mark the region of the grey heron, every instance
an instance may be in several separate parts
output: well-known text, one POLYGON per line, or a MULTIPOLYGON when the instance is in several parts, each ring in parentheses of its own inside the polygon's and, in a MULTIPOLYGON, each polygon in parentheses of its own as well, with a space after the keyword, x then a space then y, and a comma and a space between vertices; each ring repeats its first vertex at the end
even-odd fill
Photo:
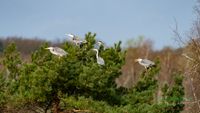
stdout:
POLYGON ((145 69, 149 68, 150 66, 154 66, 156 64, 154 62, 147 59, 143 59, 139 58, 134 60, 139 63, 141 65, 145 67, 145 69))
POLYGON ((99 41, 97 42, 98 46, 104 45, 105 44, 101 41, 99 41))
POLYGON ((98 49, 91 49, 95 51, 96 51, 96 55, 97 63, 100 65, 105 65, 104 59, 99 56, 98 53, 99 53, 98 49))
POLYGON ((98 40, 95 44, 95 48, 100 49, 102 46, 104 51, 106 48, 104 42, 103 42, 99 40, 99 42, 98 40))
POLYGON ((82 40, 78 38, 78 37, 72 34, 65 34, 68 36, 72 38, 72 42, 75 43, 76 47, 78 44, 79 46, 85 43, 87 43, 87 41, 86 40, 82 40))
POLYGON ((47 47, 49 48, 44 48, 50 50, 51 53, 60 57, 67 55, 68 53, 62 49, 58 47, 47 47))
POLYGON ((75 35, 71 34, 64 34, 72 38, 75 38, 75 35))

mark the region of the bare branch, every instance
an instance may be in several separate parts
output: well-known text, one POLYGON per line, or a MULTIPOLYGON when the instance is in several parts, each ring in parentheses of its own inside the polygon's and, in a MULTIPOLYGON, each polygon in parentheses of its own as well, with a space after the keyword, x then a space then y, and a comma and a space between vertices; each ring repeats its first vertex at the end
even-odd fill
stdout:
POLYGON ((195 61, 195 60, 187 55, 188 54, 183 53, 182 56, 183 56, 191 61, 195 61))
POLYGON ((171 28, 176 38, 174 38, 176 42, 178 42, 180 47, 181 44, 185 45, 187 44, 184 40, 183 42, 183 38, 180 34, 178 30, 178 21, 177 23, 176 18, 174 18, 175 26, 175 28, 171 28))

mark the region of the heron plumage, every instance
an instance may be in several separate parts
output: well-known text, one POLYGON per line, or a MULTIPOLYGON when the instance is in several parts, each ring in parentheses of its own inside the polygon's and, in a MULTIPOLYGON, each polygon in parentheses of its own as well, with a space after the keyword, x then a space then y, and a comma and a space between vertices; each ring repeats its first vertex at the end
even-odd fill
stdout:
POLYGON ((45 49, 49 49, 52 54, 56 55, 61 57, 67 55, 68 53, 64 50, 58 47, 49 47, 45 49))

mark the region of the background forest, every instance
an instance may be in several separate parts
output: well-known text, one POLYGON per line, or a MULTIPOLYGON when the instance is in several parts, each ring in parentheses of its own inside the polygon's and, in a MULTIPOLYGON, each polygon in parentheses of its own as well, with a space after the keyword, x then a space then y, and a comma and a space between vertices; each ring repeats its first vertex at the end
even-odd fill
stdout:
POLYGON ((105 61, 105 65, 102 66, 97 64, 95 54, 92 50, 97 41, 95 33, 86 33, 84 39, 89 42, 80 47, 75 45, 67 40, 60 42, 51 42, 39 39, 28 39, 25 37, 5 37, 0 38, 0 112, 7 113, 79 113, 164 113, 195 113, 200 112, 200 89, 199 85, 200 77, 200 18, 200 8, 198 5, 195 9, 198 18, 193 23, 187 37, 182 37, 178 31, 178 26, 173 30, 177 44, 182 45, 178 48, 166 47, 160 50, 154 50, 152 41, 144 37, 140 37, 127 41, 127 46, 123 48, 120 41, 111 46, 106 47, 101 45, 99 49, 99 54, 105 61), (60 58, 52 54, 45 48, 51 46, 57 46, 68 52, 68 55, 60 58), (134 61, 136 58, 146 58, 155 62, 156 66, 146 69, 134 61))

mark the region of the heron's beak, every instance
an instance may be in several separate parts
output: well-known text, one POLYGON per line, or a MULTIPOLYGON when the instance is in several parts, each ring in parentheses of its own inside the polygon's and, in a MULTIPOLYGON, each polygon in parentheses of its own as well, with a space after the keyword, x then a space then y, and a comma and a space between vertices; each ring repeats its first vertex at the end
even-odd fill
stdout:
POLYGON ((87 43, 87 41, 85 40, 83 40, 83 43, 87 43))
POLYGON ((76 41, 77 39, 73 37, 72 40, 76 41))
POLYGON ((50 48, 46 48, 44 49, 48 49, 50 48))
POLYGON ((138 62, 138 59, 133 60, 136 62, 138 62))

